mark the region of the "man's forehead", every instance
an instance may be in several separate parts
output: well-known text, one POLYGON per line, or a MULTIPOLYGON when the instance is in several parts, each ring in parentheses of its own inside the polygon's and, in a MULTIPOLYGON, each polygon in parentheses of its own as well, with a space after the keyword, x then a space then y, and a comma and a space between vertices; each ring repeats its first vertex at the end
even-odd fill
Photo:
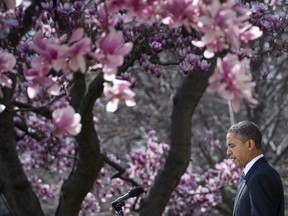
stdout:
POLYGON ((232 132, 228 133, 227 132, 226 138, 229 139, 227 138, 233 139, 231 138, 236 139, 241 139, 241 136, 239 134, 232 132))
POLYGON ((226 137, 226 143, 228 144, 232 142, 237 140, 241 140, 241 136, 235 133, 228 133, 226 137))

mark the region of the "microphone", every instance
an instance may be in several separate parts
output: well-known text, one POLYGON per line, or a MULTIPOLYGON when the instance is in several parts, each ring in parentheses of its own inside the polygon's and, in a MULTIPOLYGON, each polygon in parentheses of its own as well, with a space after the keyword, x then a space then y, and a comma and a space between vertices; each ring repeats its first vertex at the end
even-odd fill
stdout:
POLYGON ((112 205, 118 203, 124 202, 126 200, 130 198, 135 197, 139 195, 144 192, 143 188, 142 187, 138 187, 136 188, 135 188, 129 191, 129 192, 122 196, 117 199, 111 203, 112 205))
POLYGON ((117 211, 121 210, 121 207, 124 206, 124 201, 130 198, 135 197, 143 193, 144 191, 142 187, 137 187, 133 189, 129 191, 129 192, 122 196, 117 199, 110 204, 114 207, 114 209, 117 211))

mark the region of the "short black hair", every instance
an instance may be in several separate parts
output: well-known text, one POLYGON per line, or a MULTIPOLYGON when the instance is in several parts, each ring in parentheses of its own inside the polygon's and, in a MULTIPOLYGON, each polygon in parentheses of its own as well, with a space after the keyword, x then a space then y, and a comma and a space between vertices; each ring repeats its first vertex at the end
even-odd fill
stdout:
POLYGON ((233 133, 239 135, 243 142, 244 142, 250 139, 254 140, 256 148, 261 149, 262 135, 262 134, 258 126, 254 123, 250 121, 246 121, 246 120, 237 123, 233 125, 228 129, 227 133, 233 133))

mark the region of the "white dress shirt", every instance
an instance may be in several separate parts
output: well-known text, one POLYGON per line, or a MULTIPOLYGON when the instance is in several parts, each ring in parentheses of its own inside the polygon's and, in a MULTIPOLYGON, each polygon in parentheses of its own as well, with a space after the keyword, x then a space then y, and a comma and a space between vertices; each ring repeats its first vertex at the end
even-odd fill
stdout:
POLYGON ((261 154, 257 156, 250 161, 245 167, 243 171, 245 174, 246 175, 250 169, 254 164, 257 160, 265 156, 262 154, 261 154))

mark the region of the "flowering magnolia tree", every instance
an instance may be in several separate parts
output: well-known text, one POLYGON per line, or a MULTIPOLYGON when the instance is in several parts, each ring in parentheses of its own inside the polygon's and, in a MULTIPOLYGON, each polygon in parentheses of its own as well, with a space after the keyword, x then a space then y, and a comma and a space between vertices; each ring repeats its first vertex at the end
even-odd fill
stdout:
MULTIPOLYGON (((131 152, 128 157, 127 168, 118 178, 111 178, 111 171, 107 165, 102 168, 99 179, 95 183, 94 188, 84 201, 80 215, 92 215, 101 212, 101 204, 118 196, 127 192, 133 186, 141 185, 144 189, 148 189, 153 183, 158 171, 165 164, 165 156, 169 151, 169 145, 165 143, 159 143, 158 138, 153 130, 147 134, 147 142, 142 149, 137 149, 131 152), (101 200, 96 198, 101 196, 101 200)), ((240 170, 235 167, 231 160, 226 159, 211 169, 204 170, 202 174, 195 173, 191 167, 187 169, 180 179, 179 183, 171 195, 167 206, 164 212, 165 215, 205 215, 214 206, 222 202, 221 190, 225 187, 229 187, 236 184, 239 178, 240 170)), ((134 213, 131 210, 139 208, 140 200, 131 199, 127 201, 123 210, 125 214, 130 215, 134 213)), ((119 172, 123 171, 119 160, 112 155, 107 155, 108 160, 108 164, 119 172)), ((210 142, 217 143, 217 140, 210 139, 210 142)))
MULTIPOLYGON (((149 152, 130 154, 130 169, 126 172, 131 184, 137 185, 133 178, 142 178, 147 194, 141 202, 139 209, 141 215, 160 215, 164 212, 176 212, 188 202, 193 204, 183 215, 193 215, 193 205, 199 203, 203 204, 199 211, 203 213, 208 206, 215 205, 221 200, 219 190, 226 182, 235 182, 237 175, 229 161, 224 161, 212 171, 207 171, 205 186, 198 184, 203 177, 187 172, 191 154, 191 117, 201 97, 206 90, 211 93, 216 93, 230 102, 234 111, 238 111, 243 99, 252 104, 258 104, 252 93, 255 84, 253 77, 253 61, 267 51, 273 53, 275 46, 275 40, 281 40, 285 46, 283 36, 287 20, 280 1, 268 1, 264 3, 241 2, 230 0, 185 0, 115 1, 111 0, 77 1, 36 0, 17 2, 19 1, 1 1, 0 40, 0 139, 1 153, 0 162, 2 192, 13 215, 44 215, 35 192, 53 198, 59 192, 59 202, 55 215, 78 215, 83 199, 87 198, 83 205, 82 214, 92 209, 100 210, 98 205, 91 199, 99 194, 95 181, 99 175, 107 175, 107 171, 103 168, 103 159, 112 162, 101 155, 100 144, 94 121, 93 114, 97 109, 97 100, 103 95, 107 101, 106 108, 107 112, 115 112, 123 100, 127 106, 138 106, 134 91, 135 83, 133 77, 135 67, 141 68, 157 79, 166 71, 167 66, 176 65, 179 72, 183 74, 183 81, 173 99, 173 109, 171 117, 171 139, 169 147, 165 145, 148 145, 157 156, 145 173, 139 164, 148 163, 147 159, 141 160, 141 155, 146 158, 149 152), (46 168, 61 172, 58 185, 42 184, 35 169, 46 168), (178 205, 167 205, 177 198, 177 191, 186 191, 186 198, 178 205), (222 172, 224 166, 231 166, 231 173, 222 172), (165 156, 165 160, 157 160, 160 154, 165 156), (90 192, 95 182, 97 188, 90 192)), ((121 181, 119 185, 127 184, 121 181)))

